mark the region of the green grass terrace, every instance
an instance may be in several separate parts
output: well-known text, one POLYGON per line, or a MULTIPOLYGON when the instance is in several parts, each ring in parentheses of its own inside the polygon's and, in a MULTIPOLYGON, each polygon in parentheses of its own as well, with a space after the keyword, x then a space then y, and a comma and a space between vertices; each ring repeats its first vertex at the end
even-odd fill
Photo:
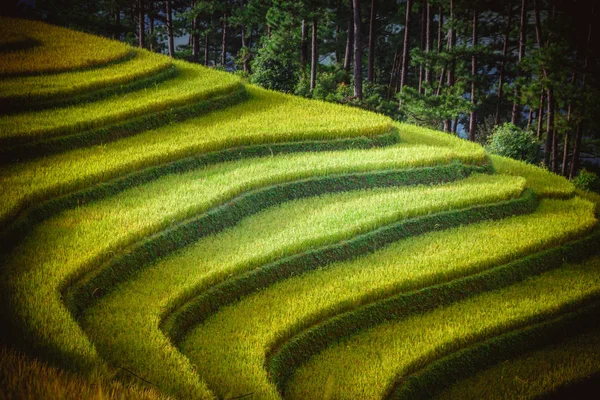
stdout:
POLYGON ((568 180, 530 164, 489 154, 479 145, 442 132, 398 122, 367 110, 274 92, 249 84, 239 76, 127 46, 122 43, 42 23, 1 17, 0 26, 0 398, 293 399, 531 398, 576 393, 600 375, 600 233, 598 225, 600 196, 577 190, 568 180))

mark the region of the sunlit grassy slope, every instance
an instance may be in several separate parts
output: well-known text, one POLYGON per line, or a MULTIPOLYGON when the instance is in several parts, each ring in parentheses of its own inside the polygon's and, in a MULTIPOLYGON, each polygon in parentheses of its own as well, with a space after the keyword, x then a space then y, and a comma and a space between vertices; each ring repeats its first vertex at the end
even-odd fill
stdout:
MULTIPOLYGON (((549 272, 511 287, 492 292, 433 311, 423 316, 416 316, 396 323, 384 324, 327 350, 299 372, 296 379, 291 382, 290 398, 303 399, 320 390, 330 380, 333 391, 348 399, 363 398, 379 398, 388 393, 395 381, 407 375, 410 369, 424 364, 456 349, 467 346, 472 343, 527 324, 530 320, 543 319, 545 314, 555 313, 571 304, 598 293, 600 286, 600 269, 589 265, 576 268, 565 268, 549 272)), ((582 365, 586 371, 590 368, 582 365)))
POLYGON ((122 43, 34 21, 0 17, 0 44, 8 43, 30 42, 33 48, 4 52, 0 58, 0 76, 17 76, 56 72, 100 66, 123 59, 132 53, 132 49, 122 43))
POLYGON ((108 94, 117 90, 122 92, 125 87, 152 77, 156 75, 160 77, 162 72, 169 70, 172 65, 172 60, 160 56, 144 50, 136 50, 132 58, 98 69, 89 69, 42 76, 29 76, 17 77, 4 81, 0 87, 0 105, 8 110, 21 108, 25 109, 37 106, 50 106, 67 100, 72 103, 78 100, 87 100, 90 94, 99 93, 104 88, 108 94))
MULTIPOLYGON (((379 226, 429 212, 436 212, 448 207, 464 207, 479 203, 491 203, 518 195, 522 189, 523 180, 505 177, 476 176, 464 182, 431 187, 417 187, 406 190, 392 189, 352 192, 293 201, 248 218, 234 228, 201 240, 173 257, 169 257, 111 295, 90 311, 84 320, 84 327, 106 356, 119 355, 113 362, 132 364, 139 352, 154 355, 135 367, 157 381, 172 382, 176 370, 167 361, 182 356, 174 353, 158 326, 161 315, 170 304, 177 301, 171 288, 176 287, 182 292, 207 288, 229 276, 304 250, 350 238, 379 226), (134 318, 139 329, 122 329, 134 318), (421 196, 430 197, 426 203, 416 204, 415 199, 421 196), (261 235, 254 236, 248 233, 260 229, 261 235), (130 312, 132 304, 139 304, 135 312, 130 312)), ((235 369, 224 358, 221 371, 235 369)), ((232 353, 232 357, 237 359, 242 366, 242 359, 232 353)), ((219 336, 228 342, 223 330, 219 336)), ((201 367, 211 369, 206 357, 207 363, 201 367)), ((239 380, 241 375, 231 374, 239 380)))
MULTIPOLYGON (((4 116, 0 118, 1 143, 14 144, 73 134, 128 119, 151 112, 156 112, 229 92, 240 85, 239 80, 228 74, 210 71, 202 67, 181 63, 177 61, 179 74, 173 78, 148 88, 121 96, 110 98, 96 102, 79 104, 74 106, 4 116)), ((151 62, 162 62, 162 58, 157 58, 151 62)))
POLYGON ((538 396, 600 372, 597 362, 573 362, 564 355, 571 349, 598 345, 598 327, 581 321, 596 321, 600 293, 597 261, 573 264, 600 251, 597 218, 600 197, 576 191, 569 181, 534 166, 487 154, 479 145, 439 132, 396 122, 368 111, 281 94, 249 85, 232 75, 128 47, 120 43, 32 21, 0 18, 0 147, 0 321, 0 398, 231 398, 251 394, 256 398, 408 398, 415 393, 469 396, 538 396), (549 361, 562 367, 525 391, 514 385, 501 392, 505 371, 527 375, 549 361), (439 371, 463 371, 455 387, 445 383, 458 380, 439 371), (532 331, 544 340, 529 340, 532 331))

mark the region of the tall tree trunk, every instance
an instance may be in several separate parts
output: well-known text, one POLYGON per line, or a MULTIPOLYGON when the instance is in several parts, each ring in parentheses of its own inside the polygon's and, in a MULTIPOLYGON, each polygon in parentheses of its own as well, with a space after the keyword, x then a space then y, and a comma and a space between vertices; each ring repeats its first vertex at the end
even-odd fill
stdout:
MULTIPOLYGON (((563 146, 563 154, 561 170, 561 175, 565 177, 567 176, 568 172, 568 163, 569 135, 569 128, 565 133, 564 141, 563 146)), ((570 121, 570 115, 571 111, 570 108, 568 112, 567 123, 571 122, 570 121)))
MULTIPOLYGON (((426 36, 425 32, 426 28, 426 19, 427 15, 426 12, 427 0, 424 0, 421 11, 420 40, 420 51, 423 52, 425 51, 425 46, 426 36)), ((421 95, 423 92, 424 70, 424 66, 422 61, 419 66, 419 72, 418 91, 421 95)))
MULTIPOLYGON (((519 37, 518 66, 517 64, 517 80, 521 73, 522 61, 524 56, 525 46, 525 34, 527 13, 526 6, 526 0, 522 0, 520 25, 519 32, 520 32, 519 37)), ((520 107, 519 103, 520 93, 520 88, 518 84, 515 84, 513 108, 511 122, 516 125, 519 119, 520 121, 520 107)))
POLYGON ((334 33, 335 37, 335 63, 339 65, 341 60, 341 54, 339 46, 339 41, 338 39, 340 35, 340 25, 336 24, 334 33))
POLYGON ((193 23, 192 46, 192 56, 194 64, 199 62, 199 56, 200 46, 199 39, 200 41, 198 29, 199 29, 199 19, 197 15, 193 19, 193 23))
POLYGON ((353 50, 354 42, 354 21, 353 0, 349 0, 349 14, 350 16, 348 22, 348 29, 344 62, 344 70, 349 71, 350 69, 351 59, 353 50))
POLYGON ((173 28, 171 0, 166 0, 166 20, 167 28, 168 42, 168 46, 169 56, 173 58, 174 56, 174 47, 173 28))
MULTIPOLYGON (((539 4, 539 0, 534 0, 534 8, 535 24, 536 38, 538 46, 540 50, 544 47, 543 43, 543 39, 541 27, 541 22, 539 4)), ((547 71, 544 63, 542 61, 541 65, 544 78, 548 77, 547 71)))
POLYGON ((575 141, 573 147, 573 152, 570 165, 569 174, 569 179, 573 179, 577 174, 580 168, 580 162, 579 158, 581 145, 583 125, 583 123, 581 120, 577 125, 575 137, 575 141))
POLYGON ((307 29, 305 20, 303 18, 301 25, 301 41, 300 62, 303 69, 306 66, 308 58, 308 54, 307 33, 307 29))
POLYGON ((312 26, 312 32, 311 55, 311 71, 310 86, 310 90, 313 91, 316 85, 317 63, 318 59, 317 48, 317 19, 313 17, 312 26))
POLYGON ((501 107, 503 99, 503 88, 506 58, 508 51, 510 35, 511 20, 512 14, 512 5, 510 0, 507 18, 507 22, 505 32, 503 48, 502 53, 502 59, 499 74, 498 89, 497 93, 498 97, 496 109, 495 125, 500 125, 500 119, 501 107))
POLYGON ((447 119, 443 121, 443 131, 449 133, 451 133, 451 120, 449 119, 447 119))
MULTIPOLYGON (((578 172, 580 167, 580 153, 583 130, 583 121, 581 120, 578 124, 576 134, 573 150, 573 153, 569 175, 569 179, 573 179, 578 172)), ((592 50, 591 43, 593 22, 595 22, 595 18, 596 3, 592 3, 592 10, 590 20, 588 27, 588 34, 586 44, 586 53, 583 70, 581 90, 585 90, 587 72, 590 62, 590 51, 592 50)))
MULTIPOLYGON (((439 10, 438 26, 437 37, 437 53, 438 55, 442 52, 443 32, 444 20, 443 9, 442 5, 440 3, 439 10)), ((441 94, 442 84, 443 84, 446 67, 445 65, 441 71, 439 77, 436 75, 436 81, 440 80, 436 90, 436 96, 439 96, 441 94)))
MULTIPOLYGON (((340 25, 340 21, 339 17, 336 18, 335 35, 335 60, 338 65, 341 63, 341 48, 339 39, 340 37, 341 32, 340 25)), ((341 13, 342 5, 342 0, 336 0, 336 10, 338 15, 342 14, 341 13)))
POLYGON ((396 64, 396 69, 395 73, 396 79, 395 94, 398 94, 400 90, 401 77, 402 73, 402 67, 403 53, 401 49, 399 52, 399 58, 397 63, 396 64))
MULTIPOLYGON (((241 37, 242 47, 248 49, 248 45, 246 37, 246 26, 242 24, 241 29, 241 37)), ((243 71, 247 73, 251 72, 250 71, 248 57, 248 53, 246 53, 243 60, 243 71)))
MULTIPOLYGON (((448 37, 447 48, 450 54, 452 53, 456 39, 456 35, 454 27, 455 23, 453 9, 453 0, 450 0, 450 26, 448 30, 448 37)), ((447 87, 449 88, 454 85, 454 74, 455 64, 454 57, 452 54, 451 57, 450 65, 447 70, 447 87)), ((444 127, 446 132, 450 132, 452 129, 452 123, 448 118, 444 123, 444 127)))
MULTIPOLYGON (((448 42, 447 49, 451 54, 455 46, 456 40, 456 30, 454 26, 456 22, 455 21, 453 10, 453 0, 450 0, 450 26, 448 32, 448 42)), ((452 87, 454 85, 455 65, 455 60, 453 55, 451 55, 451 60, 449 70, 448 68, 447 83, 448 87, 452 87)))
POLYGON ((145 46, 145 42, 144 38, 145 34, 145 22, 144 1, 142 0, 138 0, 137 6, 138 12, 138 44, 140 48, 144 48, 145 46))
POLYGON ((120 40, 121 40, 121 11, 117 6, 114 11, 114 18, 115 30, 113 35, 113 39, 120 40))
POLYGON ((540 141, 541 140, 542 136, 542 131, 544 115, 545 90, 542 89, 540 97, 540 101, 539 108, 537 112, 537 137, 540 141))
MULTIPOLYGON (((475 141, 476 135, 476 131, 477 113, 475 107, 476 101, 475 100, 476 92, 475 94, 476 89, 477 63, 477 58, 475 53, 473 53, 472 58, 471 79, 472 77, 471 88, 471 101, 472 109, 470 115, 469 138, 471 141, 475 141)), ((478 44, 478 11, 474 7, 473 14, 472 47, 475 48, 478 44)))
POLYGON ((397 64, 399 64, 399 59, 400 55, 398 53, 398 49, 397 46, 394 55, 392 67, 391 69, 390 80, 388 88, 387 99, 389 100, 391 97, 392 88, 395 88, 395 83, 397 79, 397 75, 396 72, 397 68, 397 64))
POLYGON ((361 22, 360 7, 360 0, 353 0, 354 33, 354 96, 362 100, 362 59, 361 34, 360 27, 361 22))
POLYGON ((533 120, 533 110, 530 106, 528 114, 527 125, 526 130, 529 130, 533 120))
MULTIPOLYGON (((402 68, 400 84, 400 94, 402 94, 407 78, 409 59, 409 37, 411 18, 411 14, 412 4, 413 0, 407 0, 406 7, 405 25, 404 36, 403 49, 402 64, 402 68)), ((402 101, 400 98, 399 105, 401 109, 402 101)))
POLYGON ((444 19, 443 8, 440 4, 439 9, 438 27, 437 36, 437 54, 441 53, 443 40, 443 33, 444 19))
POLYGON ((541 21, 539 5, 539 0, 534 0, 534 11, 535 23, 536 41, 538 45, 539 48, 542 48, 543 38, 542 40, 541 21))
MULTIPOLYGON (((547 122, 546 127, 545 150, 544 161, 547 169, 554 170, 555 165, 555 161, 554 153, 553 147, 556 143, 553 132, 554 132, 554 103, 555 105, 553 89, 551 86, 546 89, 547 93, 547 122), (552 166, 550 163, 552 160, 552 166)), ((541 22, 539 4, 539 0, 534 0, 534 7, 535 27, 537 43, 540 50, 544 48, 541 26, 541 22)), ((547 79, 548 75, 547 70, 544 63, 542 61, 541 66, 544 78, 547 79)))
MULTIPOLYGON (((432 44, 431 27, 432 18, 431 11, 431 4, 426 1, 426 17, 425 40, 425 52, 428 56, 431 51, 432 44)), ((431 80, 431 69, 429 65, 428 60, 425 66, 425 74, 424 79, 426 87, 429 87, 431 80)), ((428 91, 425 89, 425 93, 428 91)))
POLYGON ((553 103, 552 115, 549 115, 549 117, 552 116, 552 124, 551 128, 552 138, 552 171, 558 174, 558 145, 557 132, 555 124, 556 106, 556 100, 553 103))
POLYGON ((370 83, 374 83, 374 58, 375 44, 374 35, 375 31, 374 27, 375 23, 375 0, 372 0, 371 4, 369 34, 368 67, 367 79, 370 83))
POLYGON ((222 41, 221 50, 222 48, 221 57, 221 65, 226 68, 227 56, 226 43, 228 26, 227 25, 227 13, 224 13, 222 24, 222 41))
POLYGON ((150 51, 154 51, 154 15, 153 13, 149 13, 149 47, 150 51))
POLYGON ((435 95, 438 96, 441 94, 441 90, 442 88, 445 75, 447 67, 444 65, 440 73, 438 85, 437 84, 437 89, 435 95))
POLYGON ((208 30, 207 29, 205 33, 204 53, 204 65, 208 67, 209 65, 209 48, 210 44, 209 39, 209 35, 210 31, 208 30))
POLYGON ((547 122, 546 129, 545 152, 544 161, 547 169, 553 170, 553 166, 551 164, 551 160, 553 140, 554 116, 554 101, 553 90, 551 87, 547 89, 547 122))
MULTIPOLYGON (((568 162, 568 152, 570 136, 571 126, 572 106, 573 108, 572 102, 570 101, 567 108, 567 127, 565 133, 563 148, 563 154, 561 172, 561 176, 567 177, 568 172, 567 168, 568 162)), ((575 83, 576 75, 576 65, 574 65, 573 68, 571 80, 572 87, 575 83)), ((579 54, 577 54, 575 63, 577 63, 578 57, 579 59, 579 54)))

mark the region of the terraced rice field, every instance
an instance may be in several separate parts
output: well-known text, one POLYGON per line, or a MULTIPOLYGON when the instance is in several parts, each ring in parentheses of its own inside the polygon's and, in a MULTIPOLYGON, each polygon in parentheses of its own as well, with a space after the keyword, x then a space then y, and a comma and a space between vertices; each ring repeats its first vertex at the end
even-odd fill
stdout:
POLYGON ((599 196, 576 191, 568 181, 536 167, 486 153, 480 146, 443 133, 399 123, 363 110, 279 94, 244 83, 235 76, 128 47, 115 42, 43 24, 2 18, 0 26, 11 28, 1 44, 0 83, 0 237, 2 241, 0 284, 1 351, 0 394, 7 396, 81 398, 103 393, 109 398, 350 398, 526 398, 571 392, 600 374, 600 234, 598 230, 599 196), (101 48, 93 59, 72 55, 56 57, 75 36, 78 43, 101 48))

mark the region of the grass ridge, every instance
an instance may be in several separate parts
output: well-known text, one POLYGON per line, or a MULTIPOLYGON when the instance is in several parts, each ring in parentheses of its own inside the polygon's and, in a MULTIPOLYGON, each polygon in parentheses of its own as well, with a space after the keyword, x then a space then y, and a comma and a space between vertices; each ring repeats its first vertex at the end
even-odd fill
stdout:
MULTIPOLYGON (((439 186, 420 185, 416 187, 362 190, 346 193, 330 194, 293 201, 270 208, 246 219, 231 229, 203 239, 154 264, 122 285, 83 314, 79 321, 100 353, 112 362, 129 365, 135 372, 179 393, 170 376, 189 376, 194 370, 160 329, 159 322, 172 306, 191 293, 200 291, 257 266, 325 244, 333 244, 392 222, 427 213, 429 208, 414 202, 427 193, 432 195, 431 206, 439 211, 481 203, 489 203, 519 196, 524 188, 524 179, 505 176, 478 175, 468 178, 468 182, 459 181, 439 186), (225 247, 220 251, 213 251, 220 244, 225 247), (138 360, 136 354, 149 355, 138 360), (374 201, 363 201, 366 195, 374 201), (267 235, 274 240, 263 240, 267 235), (174 367, 179 364, 183 367, 179 370, 174 367), (333 211, 323 213, 323 208, 333 211), (198 252, 198 247, 207 250, 198 252)), ((217 393, 225 398, 229 395, 217 393)))
POLYGON ((465 178, 475 172, 485 172, 485 167, 464 166, 460 164, 451 164, 431 167, 331 175, 300 180, 273 185, 249 191, 235 197, 220 205, 137 242, 121 252, 106 263, 91 271, 86 271, 68 280, 62 292, 62 296, 68 309, 76 317, 110 291, 117 284, 126 280, 146 265, 196 241, 205 236, 217 233, 236 224, 245 218, 267 208, 293 200, 325 194, 363 189, 443 183, 465 178))
POLYGON ((185 336, 186 332, 223 307, 236 301, 240 298, 292 276, 302 274, 341 261, 349 260, 375 251, 403 238, 436 230, 441 230, 464 224, 468 224, 485 220, 501 219, 508 216, 533 212, 537 206, 537 200, 533 191, 527 191, 519 198, 488 205, 474 206, 459 210, 455 210, 418 217, 387 225, 336 244, 324 246, 280 259, 262 266, 219 284, 202 293, 193 295, 188 300, 182 299, 182 305, 171 314, 164 317, 161 329, 177 345, 185 336))
MULTIPOLYGON (((230 107, 248 99, 249 95, 242 83, 234 84, 230 93, 223 94, 187 105, 176 106, 160 111, 131 118, 98 128, 72 134, 63 135, 59 132, 57 136, 45 139, 25 138, 0 138, 0 165, 37 158, 59 153, 78 148, 102 144, 162 126, 173 122, 177 122, 209 112, 230 107)), ((177 75, 173 73, 177 68, 171 67, 164 80, 177 75)), ((134 87, 133 90, 143 89, 154 82, 142 82, 141 87, 134 87)), ((118 88, 115 94, 121 93, 118 88)))
MULTIPOLYGON (((589 215, 594 201, 596 218, 600 216, 600 199, 577 191, 570 182, 541 168, 485 153, 481 146, 451 135, 393 121, 382 115, 263 90, 230 75, 101 38, 38 22, 0 17, 0 126, 0 178, 2 182, 0 220, 0 362, 6 358, 3 346, 35 355, 75 377, 98 380, 90 388, 101 396, 112 396, 101 384, 111 381, 128 390, 138 377, 149 385, 140 392, 151 398, 282 397, 307 384, 306 398, 318 397, 326 375, 317 367, 303 383, 304 366, 323 350, 329 363, 343 340, 384 323, 430 312, 502 288, 494 302, 512 298, 511 286, 600 253, 600 222, 589 215), (334 193, 429 184, 391 194, 334 193), (387 247, 389 257, 361 259, 387 247), (460 180, 478 173, 498 176, 473 176, 474 185, 460 180), (544 198, 572 199, 559 205, 544 198), (432 186, 456 180, 449 189, 432 186), (187 246, 191 253, 171 254, 187 246), (284 203, 324 195, 295 204, 284 203)), ((378 389, 388 398, 430 398, 458 380, 504 359, 557 342, 562 336, 600 327, 600 276, 594 268, 593 286, 564 292, 570 296, 558 304, 540 288, 534 304, 512 320, 497 310, 493 330, 479 331, 474 320, 463 341, 440 328, 428 343, 420 316, 413 330, 394 330, 389 337, 404 346, 397 351, 370 336, 352 364, 335 363, 336 371, 352 371, 343 382, 360 383, 359 377, 387 375, 378 389), (406 332, 414 332, 428 347, 398 338, 406 332), (386 363, 368 363, 373 348, 386 363)), ((563 278, 557 286, 545 286, 548 293, 571 282, 563 278)), ((51 374, 38 373, 33 379, 51 381, 51 374)))
POLYGON ((540 322, 521 328, 514 329, 509 332, 477 342, 429 364, 422 369, 418 370, 395 383, 385 398, 390 399, 400 399, 431 398, 456 381, 509 358, 556 343, 566 336, 574 335, 586 330, 600 326, 600 294, 597 293, 574 304, 569 304, 566 310, 561 310, 545 318, 540 322))
POLYGON ((432 310, 440 306, 447 305, 488 291, 505 287, 521 281, 531 276, 560 267, 565 261, 570 262, 580 261, 598 252, 594 245, 600 240, 600 228, 596 228, 592 233, 585 237, 557 247, 533 254, 501 266, 479 273, 407 293, 396 295, 336 316, 289 339, 282 338, 279 343, 274 343, 267 355, 266 368, 272 381, 277 387, 280 393, 285 394, 285 386, 295 371, 312 357, 338 341, 385 322, 402 319, 412 315, 432 310))
MULTIPOLYGON (((59 68, 49 68, 37 70, 32 69, 21 71, 5 71, 4 67, 0 72, 0 79, 6 79, 26 77, 45 76, 59 73, 74 72, 93 70, 109 67, 112 65, 119 64, 130 60, 135 57, 135 50, 130 50, 122 54, 113 56, 109 59, 101 60, 97 60, 93 63, 89 65, 71 66, 67 66, 59 68)), ((45 45, 41 40, 31 38, 23 41, 24 48, 14 48, 9 51, 4 51, 0 54, 7 55, 13 55, 10 53, 16 53, 29 50, 44 49, 45 45)), ((77 33, 88 35, 82 31, 77 33)))
POLYGON ((11 248, 38 223, 65 210, 112 196, 125 190, 148 183, 169 174, 186 172, 215 164, 249 158, 264 157, 285 154, 308 152, 318 152, 337 151, 353 149, 365 149, 390 146, 399 142, 400 140, 397 130, 393 129, 383 134, 370 137, 365 136, 337 139, 315 140, 252 145, 230 148, 201 154, 146 168, 79 190, 60 196, 37 202, 31 200, 32 206, 24 205, 12 213, 0 219, 0 249, 6 252, 11 248))
MULTIPOLYGON (((93 70, 109 67, 112 65, 118 64, 129 61, 135 57, 135 50, 130 50, 118 56, 103 60, 96 60, 96 62, 89 65, 71 66, 60 68, 49 68, 38 70, 19 71, 1 72, 0 70, 0 79, 6 79, 26 77, 45 76, 59 73, 74 72, 93 70)), ((35 43, 31 49, 44 49, 45 43, 32 38, 30 43, 35 43)), ((14 50, 14 52, 18 52, 22 49, 14 50)), ((9 55, 12 51, 4 53, 9 55)), ((24 50, 29 50, 29 48, 25 48, 24 50)), ((79 33, 86 34, 82 32, 76 32, 79 33)))
POLYGON ((0 78, 7 78, 19 76, 28 76, 76 70, 91 69, 100 66, 105 66, 131 56, 132 48, 124 43, 94 35, 34 20, 4 16, 0 16, 0 40, 3 44, 21 42, 25 39, 36 42, 38 44, 32 52, 27 48, 4 53, 4 58, 0 63, 0 78))
POLYGON ((94 89, 85 88, 78 93, 63 93, 59 92, 55 94, 46 96, 39 95, 35 96, 31 96, 23 94, 14 96, 6 96, 0 97, 0 107, 2 115, 9 115, 14 113, 35 111, 47 108, 63 107, 80 103, 89 102, 100 100, 111 96, 124 94, 149 87, 175 77, 178 73, 177 68, 173 65, 166 64, 160 70, 152 71, 148 74, 136 77, 131 81, 123 83, 118 83, 107 86, 94 89))

